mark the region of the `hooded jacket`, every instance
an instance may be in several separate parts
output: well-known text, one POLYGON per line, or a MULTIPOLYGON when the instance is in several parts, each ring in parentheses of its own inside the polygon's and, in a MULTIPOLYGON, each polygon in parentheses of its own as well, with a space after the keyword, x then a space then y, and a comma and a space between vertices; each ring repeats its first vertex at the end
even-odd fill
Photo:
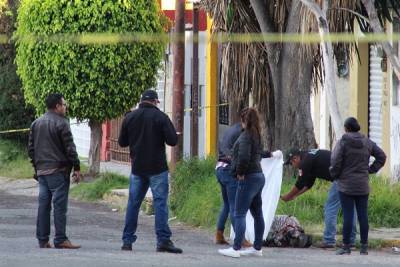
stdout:
POLYGON ((373 141, 358 132, 350 132, 345 134, 344 134, 335 147, 332 153, 331 160, 330 174, 338 183, 339 191, 349 195, 366 195, 370 193, 369 180, 369 174, 378 172, 383 166, 386 160, 386 155, 373 141), (369 164, 370 155, 376 158, 375 159, 371 166, 369 164))

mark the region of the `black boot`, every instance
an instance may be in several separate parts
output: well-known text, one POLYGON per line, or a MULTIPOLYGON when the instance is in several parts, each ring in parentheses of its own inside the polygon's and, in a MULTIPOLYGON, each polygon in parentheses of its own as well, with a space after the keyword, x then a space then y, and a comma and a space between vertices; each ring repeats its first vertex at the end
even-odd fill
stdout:
POLYGON ((121 250, 126 251, 132 251, 132 244, 128 244, 124 243, 121 248, 121 250))
POLYGON ((157 245, 157 252, 163 252, 176 253, 178 254, 183 252, 182 249, 175 247, 172 241, 168 240, 169 241, 166 241, 157 245))
POLYGON ((368 244, 361 244, 360 251, 360 255, 368 255, 368 244))
POLYGON ((351 252, 350 245, 347 245, 343 244, 342 248, 341 248, 336 251, 336 255, 343 255, 347 254, 347 255, 351 254, 351 252))

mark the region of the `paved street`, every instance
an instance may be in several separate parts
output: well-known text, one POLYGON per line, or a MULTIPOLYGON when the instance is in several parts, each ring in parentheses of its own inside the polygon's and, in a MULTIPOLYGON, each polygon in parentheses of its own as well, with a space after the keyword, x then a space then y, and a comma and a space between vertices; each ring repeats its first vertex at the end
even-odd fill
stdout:
POLYGON ((361 256, 356 252, 349 256, 335 256, 332 251, 324 251, 316 249, 277 249, 265 248, 263 258, 247 258, 233 259, 224 257, 217 254, 218 247, 212 243, 213 237, 208 232, 177 224, 172 225, 173 241, 185 250, 183 255, 174 255, 155 252, 155 237, 153 231, 153 217, 141 216, 137 242, 134 245, 134 252, 120 252, 120 239, 123 226, 123 214, 112 212, 108 207, 97 204, 90 204, 70 201, 68 223, 68 235, 71 240, 82 245, 80 250, 72 251, 52 249, 38 249, 35 237, 36 196, 10 195, 10 189, 2 184, 0 188, 8 191, 0 191, 0 266, 97 266, 208 266, 299 266, 371 266, 400 266, 400 255, 394 255, 387 252, 371 252, 369 256, 361 256))

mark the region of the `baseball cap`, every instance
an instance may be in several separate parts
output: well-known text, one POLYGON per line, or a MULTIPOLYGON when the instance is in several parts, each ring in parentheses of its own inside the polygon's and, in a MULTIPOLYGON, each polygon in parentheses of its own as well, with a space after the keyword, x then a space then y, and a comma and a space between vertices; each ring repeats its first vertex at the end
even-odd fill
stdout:
POLYGON ((149 90, 144 91, 141 96, 141 101, 152 101, 157 100, 158 102, 158 96, 157 92, 151 89, 147 89, 149 90))
POLYGON ((301 151, 299 149, 295 148, 292 148, 290 149, 286 152, 284 165, 289 165, 291 160, 294 156, 297 156, 301 154, 301 151))

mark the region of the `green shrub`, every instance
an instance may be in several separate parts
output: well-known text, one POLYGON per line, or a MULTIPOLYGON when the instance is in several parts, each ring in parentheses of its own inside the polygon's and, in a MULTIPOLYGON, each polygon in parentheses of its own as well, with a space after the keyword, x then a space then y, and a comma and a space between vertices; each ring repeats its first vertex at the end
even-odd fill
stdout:
POLYGON ((215 177, 215 173, 214 169, 215 165, 215 158, 209 158, 205 160, 192 159, 185 160, 177 164, 176 169, 172 176, 172 187, 170 201, 170 206, 175 216, 176 216, 181 220, 197 226, 211 227, 215 224, 217 215, 221 204, 220 189, 215 177))
POLYGON ((27 153, 26 146, 23 145, 15 141, 0 139, 0 176, 11 178, 31 178, 33 174, 33 169, 28 158, 27 153))
POLYGON ((71 195, 76 198, 89 201, 93 201, 97 200, 102 199, 105 194, 110 192, 114 189, 118 189, 127 188, 129 185, 129 181, 127 177, 120 175, 112 173, 104 173, 99 175, 94 181, 86 183, 87 182, 82 182, 76 186, 71 190, 71 195))
MULTIPOLYGON (((180 162, 177 166, 172 178, 171 208, 175 215, 181 220, 197 226, 214 227, 222 201, 220 194, 220 189, 215 177, 215 159, 209 158, 205 160, 191 159, 180 162)), ((381 177, 371 177, 371 192, 369 204, 369 221, 372 227, 400 227, 400 203, 399 199, 400 193, 400 184, 391 184, 381 177)), ((324 181, 318 179, 312 189, 293 201, 289 202, 280 201, 277 209, 276 214, 282 214, 293 215, 297 217, 303 225, 319 225, 323 224, 323 212, 324 206, 331 183, 324 181)), ((295 179, 284 179, 282 184, 281 193, 287 193, 295 183, 295 179)), ((340 213, 338 223, 341 224, 341 216, 340 213)))
POLYGON ((113 33, 139 32, 144 33, 162 33, 163 29, 159 16, 159 10, 155 0, 123 0, 119 1, 107 0, 84 0, 79 1, 61 0, 30 0, 22 1, 18 10, 17 31, 17 59, 18 73, 22 81, 24 91, 27 102, 35 106, 36 110, 40 114, 46 110, 44 101, 48 94, 56 91, 64 94, 68 103, 70 116, 75 117, 79 120, 87 119, 94 122, 100 122, 120 116, 134 105, 143 91, 155 85, 157 73, 163 57, 164 45, 160 43, 146 43, 94 45, 83 45, 67 42, 52 42, 45 38, 36 41, 25 37, 32 34, 39 35, 43 37, 58 34, 113 33))

